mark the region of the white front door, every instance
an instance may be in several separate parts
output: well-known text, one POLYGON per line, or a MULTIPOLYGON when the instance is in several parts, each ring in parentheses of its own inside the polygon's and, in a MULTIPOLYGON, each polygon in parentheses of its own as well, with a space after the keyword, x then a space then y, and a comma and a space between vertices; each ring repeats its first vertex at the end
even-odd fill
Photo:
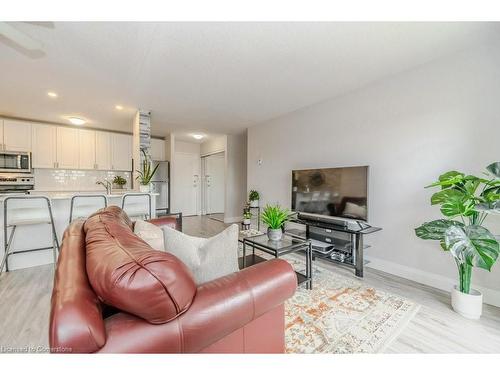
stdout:
POLYGON ((205 167, 206 195, 206 214, 220 213, 224 213, 225 199, 225 160, 224 153, 219 153, 217 154, 211 155, 205 158, 206 162, 205 167))
POLYGON ((173 187, 174 195, 172 205, 175 211, 180 212, 185 216, 196 215, 199 213, 200 171, 200 162, 199 155, 187 153, 177 152, 175 154, 175 160, 173 164, 174 169, 171 183, 175 185, 173 187))

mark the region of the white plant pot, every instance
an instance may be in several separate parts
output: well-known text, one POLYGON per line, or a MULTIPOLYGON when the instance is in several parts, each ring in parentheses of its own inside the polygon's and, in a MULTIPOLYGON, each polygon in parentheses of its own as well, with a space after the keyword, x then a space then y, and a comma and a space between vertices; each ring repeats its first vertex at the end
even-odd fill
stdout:
POLYGON ((251 224, 251 220, 249 219, 244 219, 243 222, 243 224, 248 225, 250 225, 251 224))
POLYGON ((254 200, 250 201, 250 207, 255 208, 259 207, 259 200, 254 200))
POLYGON ((479 319, 482 313, 482 308, 483 298, 482 294, 478 291, 471 288, 470 294, 463 293, 458 290, 456 285, 451 292, 451 303, 454 311, 466 318, 471 319, 479 319))
POLYGON ((143 193, 150 193, 151 189, 151 185, 150 184, 146 185, 140 184, 139 187, 140 192, 143 193))
POLYGON ((283 233, 281 229, 274 229, 268 228, 267 233, 269 240, 274 241, 279 241, 282 239, 283 233))

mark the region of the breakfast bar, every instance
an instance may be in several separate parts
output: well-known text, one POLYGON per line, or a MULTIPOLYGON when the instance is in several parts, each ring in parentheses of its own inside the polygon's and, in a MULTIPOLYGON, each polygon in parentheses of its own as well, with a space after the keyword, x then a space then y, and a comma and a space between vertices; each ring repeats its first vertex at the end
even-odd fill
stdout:
MULTIPOLYGON (((102 191, 35 191, 28 195, 20 194, 5 194, 0 196, 1 207, 0 212, 0 241, 1 245, 0 252, 0 259, 4 256, 5 242, 3 227, 4 223, 4 202, 7 197, 16 196, 45 196, 50 199, 55 229, 59 242, 62 240, 63 234, 69 223, 71 200, 73 196, 82 194, 89 195, 106 195, 108 206, 111 205, 121 206, 122 198, 125 194, 138 193, 131 190, 115 190, 108 194, 102 191)), ((51 229, 49 225, 45 224, 36 224, 34 225, 24 225, 17 228, 13 240, 12 249, 16 250, 31 249, 52 246, 51 229)), ((9 256, 9 270, 14 270, 53 263, 53 257, 51 249, 15 254, 9 256)), ((155 199, 151 199, 151 209, 152 217, 155 217, 155 199)), ((144 211, 150 211, 145 202, 144 211)), ((152 198, 157 194, 149 193, 152 198)), ((10 227, 8 232, 11 233, 10 227)))

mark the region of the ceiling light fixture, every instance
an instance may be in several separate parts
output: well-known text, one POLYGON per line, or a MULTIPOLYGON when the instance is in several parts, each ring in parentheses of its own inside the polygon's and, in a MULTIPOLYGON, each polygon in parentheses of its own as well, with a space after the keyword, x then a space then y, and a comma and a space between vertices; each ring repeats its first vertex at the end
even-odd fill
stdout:
POLYGON ((122 110, 123 108, 124 107, 120 105, 116 105, 115 108, 118 110, 122 110))
POLYGON ((75 125, 82 125, 86 123, 86 121, 84 119, 76 117, 68 117, 68 121, 75 125))
POLYGON ((192 134, 192 137, 196 139, 197 140, 199 140, 203 138, 205 136, 201 134, 192 134))
POLYGON ((49 97, 56 98, 58 97, 58 94, 54 92, 47 92, 47 94, 49 97))

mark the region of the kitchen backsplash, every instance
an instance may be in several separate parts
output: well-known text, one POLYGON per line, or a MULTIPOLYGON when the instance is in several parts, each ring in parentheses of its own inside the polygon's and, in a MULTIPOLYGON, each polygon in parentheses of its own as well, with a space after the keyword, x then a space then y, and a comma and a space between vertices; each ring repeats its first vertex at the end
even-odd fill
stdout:
POLYGON ((94 191, 103 189, 102 185, 96 185, 97 181, 106 179, 111 182, 116 175, 120 175, 127 180, 127 184, 123 187, 126 189, 130 189, 131 172, 104 171, 82 170, 43 169, 34 169, 35 185, 35 190, 48 191, 94 191))

